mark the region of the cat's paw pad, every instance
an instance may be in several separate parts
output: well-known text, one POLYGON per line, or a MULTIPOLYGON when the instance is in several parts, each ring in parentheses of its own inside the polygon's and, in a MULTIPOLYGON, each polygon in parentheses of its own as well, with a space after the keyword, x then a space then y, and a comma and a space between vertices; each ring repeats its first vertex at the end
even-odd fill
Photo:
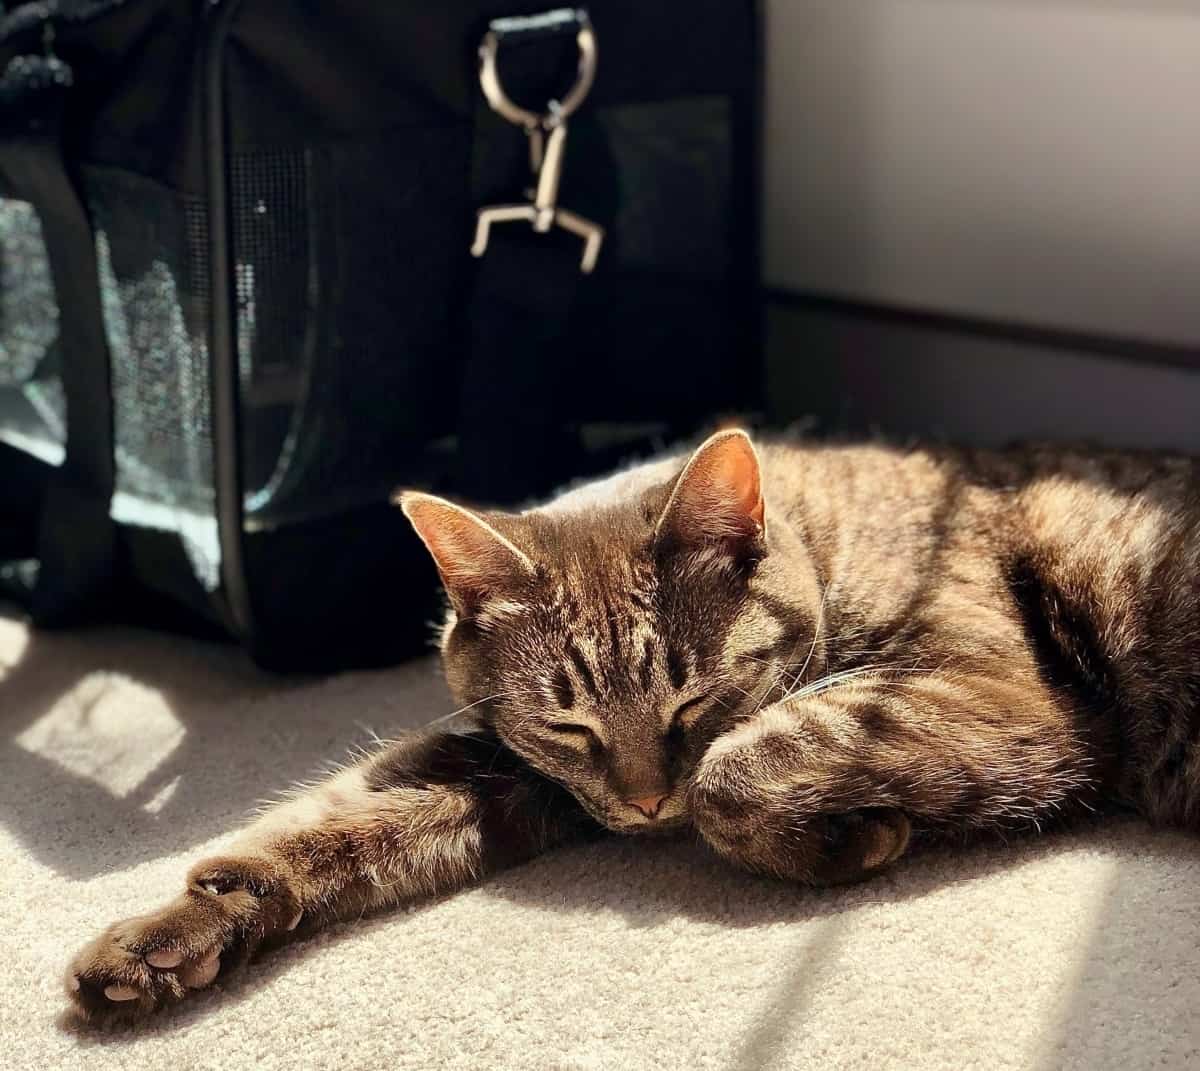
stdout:
POLYGON ((207 904, 189 892, 160 912, 120 922, 108 928, 76 956, 69 969, 65 986, 76 1012, 89 1021, 131 1020, 184 997, 189 990, 202 988, 212 983, 221 971, 221 956, 233 937, 233 928, 217 904, 207 904))
POLYGON ((75 1011, 88 1021, 130 1021, 213 983, 222 971, 243 962, 265 938, 294 929, 303 914, 287 886, 263 866, 238 862, 235 866, 214 861, 194 869, 187 892, 160 911, 113 924, 74 958, 67 975, 66 989, 75 1011))

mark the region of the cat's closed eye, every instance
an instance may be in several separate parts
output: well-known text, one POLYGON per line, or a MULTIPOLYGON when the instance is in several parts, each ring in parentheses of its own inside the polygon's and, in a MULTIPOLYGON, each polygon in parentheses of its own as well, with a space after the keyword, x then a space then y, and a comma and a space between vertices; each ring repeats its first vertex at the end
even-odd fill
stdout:
POLYGON ((555 721, 547 724, 546 728, 557 737, 566 742, 579 746, 588 746, 599 749, 603 749, 604 745, 597 732, 590 726, 577 722, 555 721))

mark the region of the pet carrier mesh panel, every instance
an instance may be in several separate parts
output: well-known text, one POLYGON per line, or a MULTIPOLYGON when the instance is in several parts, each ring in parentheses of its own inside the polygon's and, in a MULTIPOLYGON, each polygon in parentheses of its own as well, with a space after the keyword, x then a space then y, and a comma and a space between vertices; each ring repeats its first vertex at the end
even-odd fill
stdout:
POLYGON ((461 272, 462 248, 445 238, 462 230, 472 211, 463 184, 448 183, 441 168, 466 176, 469 144, 464 130, 435 128, 371 138, 306 144, 296 149, 234 154, 230 162, 236 273, 244 502, 248 523, 261 527, 384 501, 428 442, 454 431, 454 368, 448 347, 456 275, 461 272), (419 315, 397 315, 405 310, 421 310, 419 315))
POLYGON ((207 238, 203 205, 140 176, 110 168, 86 168, 84 179, 94 229, 103 318, 110 359, 115 469, 112 518, 120 523, 175 533, 179 537, 198 581, 206 591, 216 591, 221 576, 214 487, 210 365, 207 341, 208 295, 207 238))
POLYGON ((31 204, 13 199, 0 199, 0 441, 26 451, 50 465, 61 464, 65 440, 65 405, 55 351, 60 316, 39 216, 31 204))

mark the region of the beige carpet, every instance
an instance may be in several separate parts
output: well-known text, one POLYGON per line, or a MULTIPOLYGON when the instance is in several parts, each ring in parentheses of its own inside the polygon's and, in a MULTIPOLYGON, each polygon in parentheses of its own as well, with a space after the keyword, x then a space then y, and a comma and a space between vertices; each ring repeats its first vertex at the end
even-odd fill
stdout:
POLYGON ((741 876, 687 843, 614 842, 550 856, 467 894, 348 926, 277 954, 134 1034, 99 1035, 73 1027, 62 1016, 60 972, 73 949, 113 917, 139 912, 177 891, 185 867, 256 803, 371 737, 434 718, 449 708, 432 662, 320 681, 278 680, 255 672, 236 651, 129 631, 32 636, 17 619, 0 617, 0 930, 6 968, 0 976, 0 1068, 186 1068, 663 1068, 1132 1069, 1200 1066, 1200 843, 1127 823, 1095 832, 911 863, 888 878, 850 891, 818 894, 741 876))

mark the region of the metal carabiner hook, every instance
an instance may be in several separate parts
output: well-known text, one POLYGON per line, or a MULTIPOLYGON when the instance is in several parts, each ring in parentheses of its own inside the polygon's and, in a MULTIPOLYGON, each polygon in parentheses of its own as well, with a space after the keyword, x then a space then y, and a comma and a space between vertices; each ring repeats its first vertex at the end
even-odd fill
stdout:
POLYGON ((509 121, 530 130, 564 121, 578 109, 589 93, 595 78, 597 59, 596 39, 587 14, 581 10, 561 10, 537 17, 546 27, 571 21, 579 27, 576 37, 579 54, 576 82, 561 101, 551 101, 547 113, 539 114, 521 107, 509 98, 499 78, 497 59, 504 28, 510 24, 528 24, 531 19, 502 19, 495 22, 483 38, 479 51, 481 61, 480 82, 484 95, 492 109, 509 121))
POLYGON ((594 81, 597 58, 596 38, 585 11, 553 11, 541 17, 549 26, 571 20, 579 26, 576 38, 579 52, 577 80, 562 101, 550 101, 546 113, 539 114, 521 107, 509 98, 499 78, 497 61, 503 26, 508 22, 529 22, 525 20, 498 20, 484 37, 480 49, 480 83, 489 105, 505 119, 523 128, 530 139, 531 168, 538 178, 531 203, 488 206, 478 211, 476 232, 470 252, 479 258, 486 252, 492 224, 519 221, 528 222, 536 233, 547 233, 556 225, 585 240, 580 269, 585 275, 594 269, 605 234, 601 226, 558 206, 557 201, 567 137, 567 119, 584 101, 594 81))

